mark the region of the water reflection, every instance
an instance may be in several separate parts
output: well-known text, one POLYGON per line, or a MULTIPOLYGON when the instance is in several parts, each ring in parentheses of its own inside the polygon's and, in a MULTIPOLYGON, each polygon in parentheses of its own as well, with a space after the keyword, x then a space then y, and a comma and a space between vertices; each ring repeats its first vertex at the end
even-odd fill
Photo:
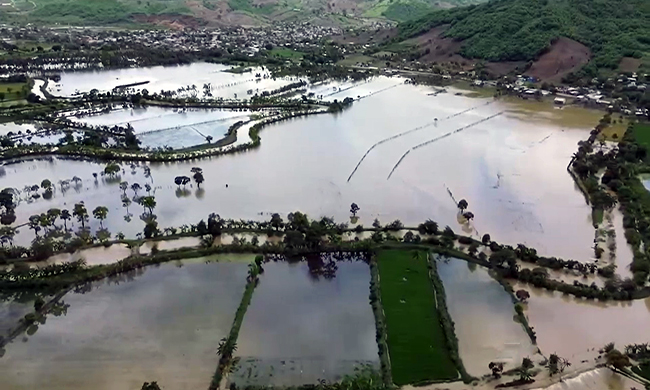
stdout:
POLYGON ((456 334, 458 338, 460 356, 468 372, 473 375, 480 376, 489 373, 488 364, 494 361, 505 362, 507 369, 519 366, 523 357, 533 358, 538 349, 532 345, 522 325, 513 320, 515 313, 513 303, 510 296, 499 283, 490 277, 487 271, 481 267, 470 269, 465 261, 456 259, 438 260, 438 271, 444 285, 448 308, 455 325, 456 334))
POLYGON ((530 292, 531 296, 527 303, 526 314, 530 324, 537 333, 539 347, 544 354, 556 353, 574 362, 593 358, 597 356, 597 351, 609 342, 614 342, 620 349, 629 344, 650 342, 650 336, 647 331, 650 324, 650 299, 618 302, 602 302, 579 299, 525 285, 514 284, 514 289, 523 288, 530 292))
MULTIPOLYGON (((314 270, 319 268, 320 260, 313 258, 307 262, 289 263, 281 261, 264 264, 265 270, 246 314, 239 337, 237 355, 241 357, 239 370, 229 379, 239 384, 288 385, 316 383, 318 379, 337 380, 343 375, 353 373, 354 367, 367 362, 378 367, 378 352, 375 337, 374 317, 368 300, 370 276, 368 265, 363 262, 335 262, 338 269, 334 278, 328 272, 322 277, 314 278, 314 270)), ((324 264, 330 263, 328 259, 323 258, 324 264)))
POLYGON ((122 283, 104 282, 82 291, 66 295, 65 300, 70 306, 66 317, 50 317, 26 343, 15 342, 7 346, 6 354, 0 361, 0 375, 3 379, 2 387, 8 389, 122 389, 140 388, 144 381, 156 380, 166 388, 181 389, 207 388, 218 361, 216 350, 219 340, 227 334, 243 292, 247 269, 246 264, 230 263, 195 263, 184 264, 180 269, 172 263, 150 268, 135 281, 122 283))
MULTIPOLYGON (((257 219, 272 212, 287 213, 300 210, 315 218, 326 215, 343 222, 349 218, 349 206, 353 201, 360 206, 359 223, 369 227, 376 217, 384 223, 397 219, 410 227, 430 218, 459 230, 456 205, 446 190, 469 202, 469 210, 476 216, 471 225, 481 234, 488 233, 497 241, 536 247, 540 254, 583 260, 592 259, 594 232, 590 222, 590 209, 565 169, 578 141, 584 139, 601 115, 586 110, 579 121, 561 119, 573 111, 555 110, 547 114, 557 119, 533 121, 520 115, 503 115, 420 149, 417 154, 405 160, 389 181, 386 176, 397 159, 412 146, 501 111, 519 111, 528 103, 501 101, 485 106, 486 99, 475 99, 449 94, 429 96, 429 87, 402 85, 386 90, 397 82, 393 79, 379 78, 345 92, 353 94, 356 88, 374 91, 340 115, 322 115, 296 119, 271 125, 262 131, 262 147, 232 156, 168 164, 151 164, 151 179, 142 178, 140 169, 135 176, 123 175, 121 180, 140 183, 152 181, 156 194, 158 222, 162 226, 179 226, 205 219, 210 212, 216 212, 225 218, 257 219), (349 183, 346 178, 367 149, 378 141, 429 122, 435 117, 444 118, 476 106, 480 107, 432 127, 383 144, 369 155, 349 183), (193 165, 203 168, 205 181, 201 186, 206 196, 177 196, 173 177, 188 174, 193 165)), ((2 183, 20 188, 48 178, 54 182, 66 178, 73 172, 84 180, 80 192, 55 193, 51 202, 42 199, 17 207, 18 223, 24 223, 29 215, 86 200, 88 210, 102 204, 110 208, 106 224, 114 232, 121 231, 131 237, 142 231, 144 224, 139 221, 124 223, 119 186, 102 181, 93 188, 91 174, 102 170, 104 165, 53 158, 48 162, 36 160, 8 166, 2 183)), ((187 189, 193 193, 197 187, 188 185, 187 189)), ((24 229, 19 236, 32 233, 24 229)), ((94 230, 98 223, 91 220, 94 230)))

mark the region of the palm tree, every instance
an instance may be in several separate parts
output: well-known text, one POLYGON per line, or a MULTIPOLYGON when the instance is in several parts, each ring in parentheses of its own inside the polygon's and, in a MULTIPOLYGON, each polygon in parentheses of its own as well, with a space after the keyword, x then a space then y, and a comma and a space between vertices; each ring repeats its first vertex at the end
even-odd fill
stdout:
POLYGON ((200 172, 196 172, 193 177, 197 184, 197 187, 200 188, 201 183, 205 182, 204 181, 204 178, 202 173, 200 172))
POLYGON ((120 183, 120 188, 124 193, 125 196, 128 188, 128 182, 124 181, 120 183))
POLYGON ((468 207, 468 203, 465 199, 461 199, 458 203, 458 209, 460 209, 461 213, 468 207))
POLYGON ((82 223, 82 227, 85 227, 85 223, 88 219, 88 213, 86 208, 83 202, 82 202, 75 204, 73 210, 73 215, 82 223))
POLYGON ((103 228, 103 220, 107 217, 108 211, 107 207, 103 206, 97 206, 93 211, 93 216, 100 221, 100 227, 103 228))
POLYGON ((53 225, 56 221, 61 215, 61 210, 57 208, 52 208, 48 210, 47 214, 49 218, 50 218, 53 225))
POLYGON ((62 211, 61 209, 60 220, 61 218, 64 222, 64 227, 67 232, 67 220, 69 220, 71 219, 71 215, 69 211, 70 210, 64 209, 62 211))
POLYGON ((154 197, 152 196, 141 197, 141 202, 143 206, 143 207, 148 208, 150 213, 152 213, 153 210, 156 206, 156 202, 154 197))
POLYGON ((142 188, 139 183, 134 183, 131 185, 131 189, 135 192, 133 193, 137 196, 138 191, 142 188))

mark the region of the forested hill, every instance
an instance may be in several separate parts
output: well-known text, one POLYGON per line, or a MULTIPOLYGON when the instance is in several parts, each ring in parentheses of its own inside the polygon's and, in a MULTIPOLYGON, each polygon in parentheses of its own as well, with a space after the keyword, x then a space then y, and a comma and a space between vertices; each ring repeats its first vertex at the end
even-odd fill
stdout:
POLYGON ((497 61, 526 61, 533 60, 546 50, 555 38, 564 37, 573 39, 589 47, 594 55, 590 66, 598 68, 616 68, 623 56, 640 58, 650 55, 650 0, 493 0, 479 5, 432 12, 425 16, 400 25, 400 38, 405 39, 421 34, 434 27, 449 24, 444 36, 464 41, 460 54, 466 57, 497 61))

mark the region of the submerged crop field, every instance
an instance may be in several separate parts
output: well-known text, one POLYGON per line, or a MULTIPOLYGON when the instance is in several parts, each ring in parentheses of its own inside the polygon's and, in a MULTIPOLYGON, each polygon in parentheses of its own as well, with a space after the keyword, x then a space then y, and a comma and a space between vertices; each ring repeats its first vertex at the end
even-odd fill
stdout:
POLYGON ((429 381, 453 380, 458 378, 458 372, 449 355, 434 297, 435 292, 429 278, 426 257, 426 253, 421 251, 386 250, 379 253, 378 258, 381 297, 386 317, 388 337, 388 345, 394 382, 399 385, 429 381))

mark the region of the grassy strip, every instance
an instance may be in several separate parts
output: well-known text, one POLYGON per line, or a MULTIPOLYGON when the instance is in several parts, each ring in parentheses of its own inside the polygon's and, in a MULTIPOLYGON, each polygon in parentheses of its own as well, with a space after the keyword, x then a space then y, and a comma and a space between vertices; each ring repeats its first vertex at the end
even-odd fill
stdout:
POLYGON ((436 260, 434 256, 428 255, 428 263, 429 277, 434 289, 437 309, 440 317, 440 323, 444 332, 450 356, 454 363, 464 383, 469 383, 476 379, 467 372, 461 359, 459 353, 459 349, 458 340, 456 336, 454 323, 449 313, 446 303, 446 295, 443 283, 438 273, 436 260))
POLYGON ((390 360, 387 339, 386 319, 381 300, 380 283, 379 270, 375 256, 373 256, 369 264, 371 273, 370 292, 370 300, 375 319, 376 329, 376 339, 378 347, 382 379, 385 385, 388 387, 392 386, 392 381, 390 360))
POLYGON ((216 370, 208 390, 217 390, 225 373, 227 373, 231 366, 233 356, 232 355, 235 350, 238 337, 245 314, 251 302, 254 291, 259 281, 258 276, 260 272, 260 266, 251 263, 249 270, 249 274, 246 287, 239 306, 236 312, 231 329, 225 341, 222 353, 216 370))
POLYGON ((388 335, 388 345, 394 382, 398 385, 428 381, 454 380, 458 378, 458 373, 453 361, 450 357, 438 312, 435 308, 434 293, 428 274, 425 251, 384 250, 379 252, 377 259, 379 269, 381 298, 385 312, 388 335))
POLYGON ((643 363, 637 366, 632 367, 631 370, 636 374, 646 379, 650 380, 650 362, 646 362, 648 363, 643 363))

